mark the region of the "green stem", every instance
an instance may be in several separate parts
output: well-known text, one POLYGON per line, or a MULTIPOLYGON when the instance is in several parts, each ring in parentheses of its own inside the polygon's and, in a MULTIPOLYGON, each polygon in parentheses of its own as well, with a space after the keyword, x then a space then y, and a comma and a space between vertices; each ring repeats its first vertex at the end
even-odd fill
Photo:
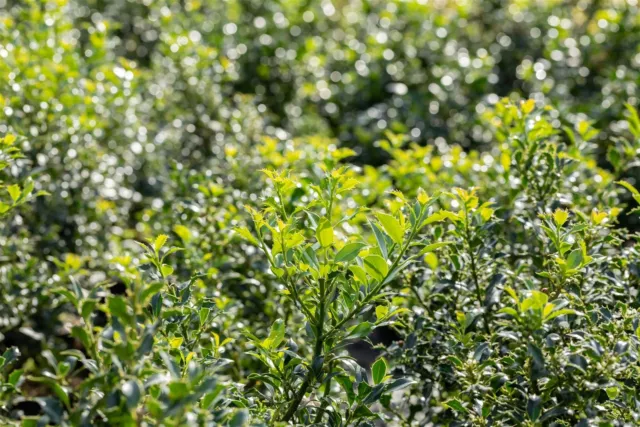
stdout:
POLYGON ((292 400, 283 416, 279 420, 287 422, 291 420, 295 414, 308 389, 314 380, 315 372, 313 364, 316 359, 322 356, 324 341, 323 327, 325 316, 325 279, 320 279, 320 294, 318 312, 318 324, 316 332, 316 340, 311 364, 303 382, 292 400))
POLYGON ((420 294, 418 290, 413 284, 409 284, 409 287, 412 292, 416 298, 418 302, 429 314, 431 311, 429 307, 420 294))
MULTIPOLYGON (((483 302, 482 293, 479 282, 476 263, 472 248, 471 247, 471 236, 469 226, 469 217, 467 208, 465 203, 463 202, 465 213, 465 224, 466 244, 468 252, 471 262, 471 269, 472 279, 474 283, 476 298, 481 309, 483 308, 483 302)), ((483 310, 484 325, 486 333, 490 335, 491 333, 489 323, 489 314, 487 310, 483 310)))
POLYGON ((293 416, 297 410, 305 394, 311 383, 313 374, 310 368, 300 388, 289 405, 284 415, 280 418, 276 417, 276 419, 286 422, 290 421, 293 416))
MULTIPOLYGON (((325 399, 325 401, 322 402, 320 407, 317 412, 316 416, 314 420, 314 424, 320 424, 324 412, 324 408, 326 407, 326 398, 330 395, 331 389, 331 383, 332 379, 330 376, 325 386, 324 392, 323 395, 325 399)), ((329 362, 328 374, 331 374, 332 368, 332 364, 330 363, 329 362)))
POLYGON ((334 197, 334 187, 332 184, 331 188, 327 214, 327 218, 329 222, 329 224, 331 224, 332 218, 332 213, 334 197))
POLYGON ((411 233, 385 277, 366 295, 362 301, 358 302, 352 310, 341 320, 328 331, 325 337, 330 335, 340 328, 357 314, 358 314, 363 307, 368 303, 373 296, 377 295, 384 285, 389 275, 393 273, 395 269, 404 255, 415 235, 416 229, 414 228, 411 233))
MULTIPOLYGON (((529 376, 529 380, 533 393, 538 394, 540 393, 538 388, 538 384, 536 379, 534 378, 533 373, 533 357, 531 357, 529 361, 529 368, 528 372, 529 376)), ((528 340, 534 346, 533 341, 529 335, 528 340)))
POLYGON ((277 186, 276 185, 276 190, 277 194, 280 204, 281 210, 282 208, 282 213, 284 217, 285 221, 288 221, 288 216, 286 211, 286 207, 285 207, 283 198, 279 187, 277 186))

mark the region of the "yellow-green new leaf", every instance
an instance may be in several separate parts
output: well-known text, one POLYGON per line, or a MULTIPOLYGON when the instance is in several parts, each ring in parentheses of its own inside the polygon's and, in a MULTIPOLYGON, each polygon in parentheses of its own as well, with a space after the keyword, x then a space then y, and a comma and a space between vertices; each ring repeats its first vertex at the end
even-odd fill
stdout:
POLYGON ((564 225, 568 218, 569 214, 566 210, 558 209, 557 208, 553 215, 554 220, 555 224, 559 227, 563 227, 561 226, 564 225))
POLYGON ((284 323, 282 319, 278 319, 272 324, 268 338, 263 341, 262 345, 270 350, 276 349, 280 345, 284 339, 285 335, 285 327, 284 323))
POLYGON ((424 260, 427 264, 432 270, 436 270, 438 266, 438 257, 432 252, 427 252, 424 256, 424 260))
POLYGON ((234 229, 234 231, 244 239, 250 243, 256 246, 260 246, 258 241, 251 233, 246 227, 239 227, 234 229))
POLYGON ((12 134, 8 134, 4 137, 3 142, 7 145, 13 145, 13 144, 16 140, 16 136, 12 134))
POLYGON ((560 309, 562 310, 558 310, 554 311, 544 318, 545 321, 549 321, 555 318, 563 315, 567 315, 578 314, 575 310, 569 309, 560 309))
POLYGON ((634 199, 639 203, 640 203, 640 191, 637 190, 634 186, 627 182, 622 180, 620 181, 616 181, 616 183, 624 187, 629 191, 631 192, 634 199))
POLYGON ((183 225, 178 224, 173 227, 173 231, 180 237, 183 242, 188 243, 192 236, 191 232, 187 227, 183 225))
POLYGON ((333 243, 334 237, 334 230, 329 221, 323 218, 318 227, 316 231, 316 237, 322 248, 330 247, 333 243))
POLYGON ((20 187, 16 184, 7 187, 7 190, 10 196, 14 203, 20 198, 21 192, 20 187))
POLYGON ((456 242, 449 241, 445 241, 443 242, 438 242, 430 244, 424 247, 419 253, 419 255, 422 255, 427 253, 432 252, 438 249, 452 244, 456 242))
POLYGON ((174 337, 169 340, 170 347, 173 349, 179 348, 181 345, 183 341, 183 338, 181 337, 174 337))
POLYGON ((520 300, 517 294, 513 288, 506 286, 504 289, 518 305, 520 304, 520 300))
POLYGON ((163 234, 164 235, 159 235, 155 240, 153 245, 154 249, 156 252, 160 250, 165 244, 168 239, 168 236, 163 234))
POLYGON ((173 267, 167 264, 163 264, 161 268, 163 277, 164 277, 168 276, 172 274, 174 270, 173 267))
POLYGON ((535 106, 535 100, 531 99, 528 100, 521 103, 523 113, 526 115, 530 113, 534 110, 535 106))
POLYGON ((365 270, 361 267, 357 265, 352 265, 349 269, 353 274, 356 280, 357 280, 365 284, 367 283, 367 278, 365 270))
POLYGON ((393 241, 399 245, 402 245, 404 233, 404 230, 400 223, 396 218, 388 214, 380 213, 376 215, 376 216, 386 233, 390 236, 393 241))
POLYGON ((447 220, 447 219, 455 223, 459 222, 461 219, 459 215, 450 211, 442 210, 437 212, 436 212, 429 216, 421 225, 421 227, 428 225, 432 223, 441 222, 447 220))
POLYGON ((510 171, 511 163, 511 159, 510 155, 507 151, 503 151, 500 157, 500 161, 501 165, 506 172, 510 171))
POLYGON ((380 305, 376 307, 375 311, 376 315, 376 319, 379 321, 385 319, 389 311, 389 307, 382 305, 380 305))
POLYGON ((510 307, 506 307, 499 310, 499 313, 504 313, 512 316, 516 318, 520 317, 519 316, 518 312, 514 309, 510 307))

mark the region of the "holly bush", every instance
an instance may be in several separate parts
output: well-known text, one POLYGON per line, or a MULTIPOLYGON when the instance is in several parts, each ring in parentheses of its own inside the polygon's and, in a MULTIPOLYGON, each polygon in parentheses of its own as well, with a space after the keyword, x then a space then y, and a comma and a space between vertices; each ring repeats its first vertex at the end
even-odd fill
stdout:
POLYGON ((640 238, 640 118, 638 111, 640 13, 636 0, 524 1, 320 1, 188 0, 182 1, 0 0, 0 313, 0 424, 11 426, 286 426, 417 426, 428 425, 623 426, 640 424, 640 238))

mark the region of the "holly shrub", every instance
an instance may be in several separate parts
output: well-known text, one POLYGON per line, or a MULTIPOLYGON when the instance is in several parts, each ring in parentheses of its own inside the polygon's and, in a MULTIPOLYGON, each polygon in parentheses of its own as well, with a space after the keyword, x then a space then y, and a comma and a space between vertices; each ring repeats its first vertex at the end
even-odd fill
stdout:
POLYGON ((637 0, 451 1, 95 0, 0 0, 0 419, 2 426, 500 426, 640 426, 640 99, 640 12, 637 0))

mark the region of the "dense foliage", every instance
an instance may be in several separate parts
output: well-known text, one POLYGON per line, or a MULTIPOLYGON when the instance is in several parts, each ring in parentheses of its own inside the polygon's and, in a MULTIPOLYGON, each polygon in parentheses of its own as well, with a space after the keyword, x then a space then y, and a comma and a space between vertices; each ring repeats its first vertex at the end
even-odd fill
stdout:
POLYGON ((0 0, 0 307, 0 424, 12 426, 421 425, 627 426, 640 424, 640 241, 637 234, 640 209, 640 118, 637 111, 640 79, 640 11, 636 0, 524 1, 360 1, 186 0, 182 1, 0 0))

